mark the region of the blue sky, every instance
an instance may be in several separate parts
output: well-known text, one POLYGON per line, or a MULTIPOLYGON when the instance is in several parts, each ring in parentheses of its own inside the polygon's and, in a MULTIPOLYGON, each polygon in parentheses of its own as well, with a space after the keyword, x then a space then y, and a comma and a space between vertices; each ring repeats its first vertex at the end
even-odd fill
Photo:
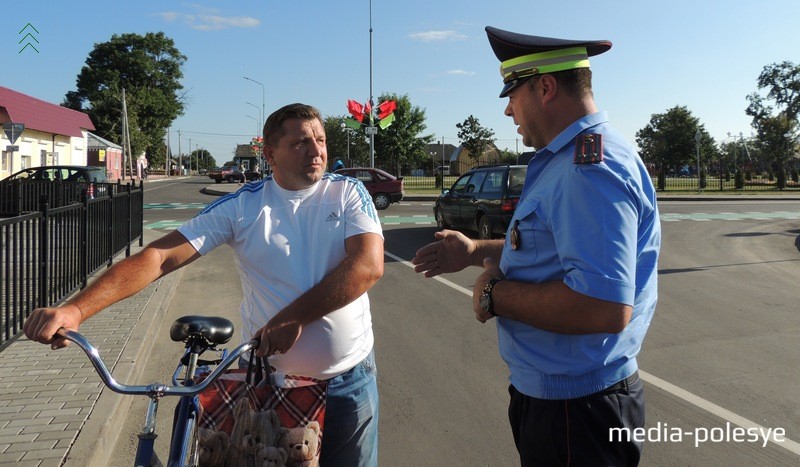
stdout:
MULTIPOLYGON (((793 0, 731 2, 716 0, 655 2, 614 0, 549 2, 514 0, 475 1, 435 0, 372 0, 373 53, 372 78, 374 99, 385 92, 408 96, 413 104, 427 111, 427 133, 458 145, 456 125, 472 114, 495 133, 498 147, 524 150, 512 120, 502 114, 507 100, 497 98, 501 85, 498 63, 487 42, 484 27, 488 25, 523 33, 572 39, 610 39, 614 45, 610 51, 591 60, 596 102, 630 140, 649 122, 651 116, 678 105, 687 106, 718 142, 729 133, 752 132, 745 110, 749 93, 756 91, 756 79, 765 65, 785 61, 800 63, 800 2, 793 0)), ((174 122, 171 143, 176 153, 180 128, 182 149, 207 148, 219 163, 229 160, 237 143, 244 143, 256 132, 263 87, 242 77, 247 76, 263 84, 266 114, 291 101, 313 104, 326 115, 346 115, 346 100, 368 101, 370 88, 369 0, 239 1, 199 0, 192 2, 140 0, 136 2, 29 0, 4 6, 4 27, 0 33, 0 85, 58 104, 69 90, 74 90, 75 79, 95 43, 108 41, 113 34, 164 31, 187 58, 182 81, 190 99, 185 113, 174 122), (36 27, 39 53, 21 49, 19 31, 29 22, 36 27)))

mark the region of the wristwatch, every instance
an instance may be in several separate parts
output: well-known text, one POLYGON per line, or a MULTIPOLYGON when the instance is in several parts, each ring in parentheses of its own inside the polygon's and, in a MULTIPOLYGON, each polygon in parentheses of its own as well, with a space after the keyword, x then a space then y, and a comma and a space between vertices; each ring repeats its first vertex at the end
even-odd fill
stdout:
POLYGON ((502 280, 502 277, 494 277, 487 282, 479 299, 479 303, 483 311, 495 317, 497 316, 494 311, 493 306, 493 301, 491 293, 496 283, 502 280))

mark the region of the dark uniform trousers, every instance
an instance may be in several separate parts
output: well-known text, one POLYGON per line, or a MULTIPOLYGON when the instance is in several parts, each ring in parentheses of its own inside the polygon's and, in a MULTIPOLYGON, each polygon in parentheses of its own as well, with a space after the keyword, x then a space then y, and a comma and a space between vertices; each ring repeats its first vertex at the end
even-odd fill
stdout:
POLYGON ((509 419, 522 466, 635 466, 640 462, 642 443, 633 441, 633 429, 644 427, 644 395, 638 372, 602 391, 580 398, 564 400, 547 400, 526 396, 510 385, 509 419), (611 431, 612 428, 627 428, 625 432, 611 431))

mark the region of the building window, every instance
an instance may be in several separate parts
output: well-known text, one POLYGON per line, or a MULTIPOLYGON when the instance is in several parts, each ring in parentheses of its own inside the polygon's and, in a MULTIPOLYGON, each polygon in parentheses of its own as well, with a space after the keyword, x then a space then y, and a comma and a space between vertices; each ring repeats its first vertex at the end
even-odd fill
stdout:
POLYGON ((24 156, 21 156, 21 169, 23 170, 28 168, 32 166, 31 163, 31 157, 26 155, 22 155, 24 156))

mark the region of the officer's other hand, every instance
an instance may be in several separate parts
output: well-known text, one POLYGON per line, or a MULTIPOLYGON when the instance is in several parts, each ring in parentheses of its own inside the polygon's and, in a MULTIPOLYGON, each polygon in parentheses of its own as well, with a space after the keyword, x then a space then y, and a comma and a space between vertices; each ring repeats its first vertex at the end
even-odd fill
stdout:
POLYGON ((429 278, 444 273, 450 273, 460 271, 471 264, 470 254, 475 250, 474 242, 463 234, 459 232, 450 230, 443 230, 435 233, 435 237, 439 240, 424 246, 418 250, 411 263, 415 265, 415 272, 422 273, 429 278))
POLYGON ((480 298, 487 283, 494 277, 503 277, 503 274, 499 267, 491 257, 486 257, 483 261, 484 270, 476 280, 473 290, 473 307, 477 320, 484 323, 494 317, 494 316, 484 311, 480 305, 480 298))

